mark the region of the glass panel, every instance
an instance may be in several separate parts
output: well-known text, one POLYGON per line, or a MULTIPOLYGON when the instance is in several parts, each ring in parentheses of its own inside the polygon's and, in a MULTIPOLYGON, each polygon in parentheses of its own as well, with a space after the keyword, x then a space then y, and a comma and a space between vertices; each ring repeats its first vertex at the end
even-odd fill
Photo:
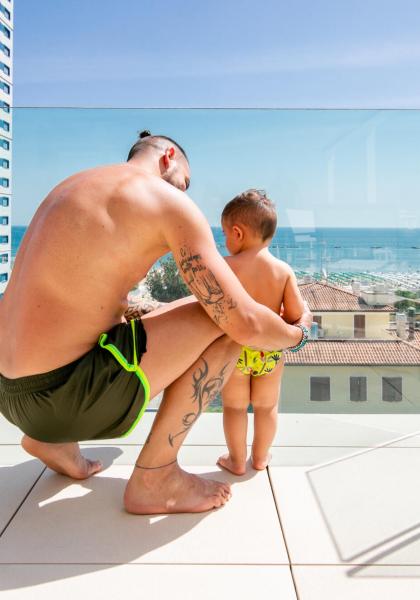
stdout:
MULTIPOLYGON (((289 263, 297 276, 300 292, 316 315, 311 341, 297 354, 286 353, 279 408, 282 416, 300 414, 302 424, 308 417, 334 415, 340 422, 339 431, 325 443, 323 428, 301 427, 303 445, 359 445, 355 423, 360 424, 360 431, 378 441, 386 439, 385 431, 395 431, 389 420, 396 414, 416 415, 420 409, 420 169, 420 110, 390 111, 208 110, 12 109, 14 142, 12 194, 12 256, 13 260, 35 209, 57 183, 76 172, 103 165, 124 162, 139 130, 145 128, 171 136, 185 148, 191 160, 191 184, 188 194, 202 211, 210 225, 219 252, 228 255, 219 220, 224 207, 234 196, 250 187, 264 188, 276 204, 279 225, 268 247, 273 257, 289 263), (382 420, 369 420, 372 414, 379 415, 382 420)), ((154 280, 139 280, 128 295, 130 303, 171 300, 187 293, 172 264, 165 269, 162 258, 153 266, 154 280)), ((285 434, 278 443, 291 446, 297 441, 285 434)), ((220 397, 212 400, 212 410, 221 410, 220 397)), ((257 284, 262 290, 268 283, 261 277, 257 284)), ((117 255, 114 247, 109 252, 110 262, 117 255)), ((150 409, 155 410, 159 401, 153 401, 150 409)), ((79 289, 80 281, 74 281, 74 290, 79 289)), ((0 200, 0 213, 6 205, 0 200)))
POLYGON ((0 51, 2 51, 5 55, 9 57, 10 55, 10 49, 4 44, 0 42, 0 51))

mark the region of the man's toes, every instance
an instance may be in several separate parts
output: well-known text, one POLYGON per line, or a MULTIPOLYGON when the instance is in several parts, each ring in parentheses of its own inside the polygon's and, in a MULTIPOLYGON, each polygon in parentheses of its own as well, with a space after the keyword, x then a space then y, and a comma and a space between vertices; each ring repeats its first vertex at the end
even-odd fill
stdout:
POLYGON ((225 483, 225 484, 222 485, 222 489, 228 494, 231 494, 231 488, 230 484, 225 483))
POLYGON ((229 489, 223 488, 222 487, 222 491, 223 497, 224 497, 229 499, 231 496, 231 491, 229 489))
POLYGON ((85 479, 89 477, 102 470, 103 466, 101 460, 92 461, 94 460, 84 459, 84 468, 80 469, 79 477, 75 478, 85 479))
POLYGON ((213 502, 215 508, 218 508, 222 506, 226 503, 226 501, 222 496, 218 495, 214 497, 213 502))
POLYGON ((218 496, 222 501, 224 505, 230 499, 231 495, 231 493, 226 491, 222 489, 219 493, 218 496))
POLYGON ((92 475, 102 470, 103 466, 102 461, 98 460, 93 461, 88 459, 88 469, 89 475, 92 475))

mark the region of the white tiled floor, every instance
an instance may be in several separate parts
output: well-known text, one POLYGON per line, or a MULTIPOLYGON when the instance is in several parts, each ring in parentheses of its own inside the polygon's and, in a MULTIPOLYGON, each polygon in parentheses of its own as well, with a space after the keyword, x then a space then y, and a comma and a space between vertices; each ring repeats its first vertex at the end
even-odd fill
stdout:
POLYGON ((104 459, 105 471, 89 480, 79 483, 49 471, 19 448, 20 433, 0 419, 0 531, 0 591, 4 599, 89 597, 104 600, 125 596, 157 600, 169 595, 173 600, 226 598, 304 600, 357 599, 417 600, 420 596, 420 453, 419 442, 420 418, 415 415, 282 415, 270 470, 258 473, 250 470, 240 479, 219 470, 214 463, 224 448, 221 415, 203 415, 181 452, 181 460, 190 470, 233 482, 233 498, 225 508, 207 514, 146 517, 128 515, 122 508, 123 489, 153 416, 148 414, 131 438, 84 445, 84 453, 104 459), (399 439, 413 433, 413 438, 399 439))

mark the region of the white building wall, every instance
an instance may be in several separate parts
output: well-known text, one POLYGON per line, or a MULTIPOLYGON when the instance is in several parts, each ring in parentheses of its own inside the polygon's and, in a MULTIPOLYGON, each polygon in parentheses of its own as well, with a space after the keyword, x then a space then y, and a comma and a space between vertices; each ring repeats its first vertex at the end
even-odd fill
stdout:
POLYGON ((420 412, 420 366, 340 366, 332 364, 331 366, 308 366, 286 365, 283 377, 280 399, 280 412, 297 413, 354 413, 358 414, 369 413, 416 413, 420 412), (397 402, 387 402, 382 399, 382 381, 383 377, 402 377, 402 400, 397 402), (310 392, 311 387, 310 381, 311 377, 330 377, 330 384, 331 400, 311 401, 310 392), (355 377, 366 377, 367 389, 367 401, 350 401, 350 376, 355 377))
POLYGON ((324 338, 345 339, 354 339, 355 335, 354 326, 354 317, 357 315, 365 315, 365 339, 392 339, 392 335, 389 331, 390 320, 388 312, 375 312, 371 311, 363 312, 325 312, 314 311, 313 314, 322 318, 322 330, 324 334, 324 338))
POLYGON ((12 68, 13 56, 13 0, 0 0, 0 297, 4 292, 10 275, 11 261, 11 239, 12 171, 11 159, 12 155, 12 122, 13 74, 12 68), (5 33, 4 26, 10 31, 10 37, 5 33), (4 12, 3 8, 10 12, 10 19, 4 12))

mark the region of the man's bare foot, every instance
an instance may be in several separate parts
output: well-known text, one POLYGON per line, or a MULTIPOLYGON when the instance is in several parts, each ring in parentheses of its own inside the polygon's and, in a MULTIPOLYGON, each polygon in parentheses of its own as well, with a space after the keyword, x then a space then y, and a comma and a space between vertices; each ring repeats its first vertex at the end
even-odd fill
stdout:
POLYGON ((254 456, 251 456, 252 467, 256 470, 262 470, 266 469, 269 464, 271 460, 271 454, 267 454, 265 458, 258 458, 254 456))
POLYGON ((246 460, 240 462, 234 461, 231 457, 229 453, 223 455, 218 459, 217 463, 218 465, 236 475, 243 475, 246 471, 246 460))
POLYGON ((135 469, 127 485, 124 496, 124 506, 129 513, 138 514, 198 513, 206 511, 223 506, 231 497, 230 486, 226 483, 207 479, 185 472, 176 463, 160 469, 147 470, 135 469))
POLYGON ((78 443, 60 443, 56 444, 41 442, 33 439, 26 435, 22 439, 21 444, 25 451, 44 462, 50 468, 57 472, 68 476, 75 479, 85 479, 102 469, 102 465, 101 461, 94 461, 87 459, 81 455, 78 443))

